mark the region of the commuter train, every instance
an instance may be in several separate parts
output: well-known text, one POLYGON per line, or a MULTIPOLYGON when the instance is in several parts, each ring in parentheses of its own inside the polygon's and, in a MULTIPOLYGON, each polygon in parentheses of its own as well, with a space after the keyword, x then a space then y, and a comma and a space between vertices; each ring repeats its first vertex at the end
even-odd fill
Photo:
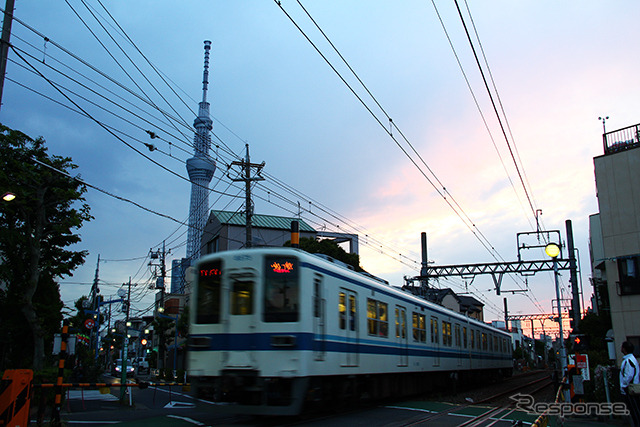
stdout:
POLYGON ((354 271, 338 261, 291 248, 257 248, 223 252, 205 256, 199 260, 191 298, 188 373, 196 396, 211 400, 229 412, 250 414, 294 415, 309 407, 413 394, 433 388, 447 387, 455 379, 481 376, 485 379, 511 375, 512 366, 511 338, 509 334, 463 315, 432 303, 371 276, 354 271))

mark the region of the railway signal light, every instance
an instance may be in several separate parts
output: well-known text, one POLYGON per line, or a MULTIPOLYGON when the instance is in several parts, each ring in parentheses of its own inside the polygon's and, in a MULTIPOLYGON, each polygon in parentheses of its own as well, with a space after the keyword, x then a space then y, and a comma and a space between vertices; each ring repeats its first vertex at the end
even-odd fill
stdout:
POLYGON ((572 345, 572 349, 573 353, 578 353, 585 352, 588 348, 588 341, 589 341, 587 336, 583 334, 575 334, 577 335, 572 335, 570 336, 572 345))

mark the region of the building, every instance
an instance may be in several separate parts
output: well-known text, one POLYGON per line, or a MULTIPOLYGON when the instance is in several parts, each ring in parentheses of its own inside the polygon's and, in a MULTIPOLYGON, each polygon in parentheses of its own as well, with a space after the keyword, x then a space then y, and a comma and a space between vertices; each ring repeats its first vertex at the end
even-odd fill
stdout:
POLYGON ((448 288, 439 289, 435 288, 428 288, 424 291, 425 293, 424 298, 430 301, 447 308, 453 311, 461 313, 483 323, 483 310, 484 304, 472 297, 465 295, 457 295, 452 289, 448 288))
POLYGON ((590 250, 592 259, 593 281, 597 298, 601 300, 601 308, 606 306, 606 298, 603 294, 605 288, 608 294, 608 304, 612 322, 618 363, 621 361, 620 344, 626 340, 632 342, 636 349, 636 357, 640 352, 640 273, 640 124, 603 134, 604 154, 594 158, 594 165, 599 213, 590 217, 590 250))
MULTIPOLYGON (((218 252, 243 248, 245 244, 246 229, 245 217, 242 213, 226 211, 212 210, 204 230, 202 241, 203 255, 218 252)), ((278 216, 253 214, 252 219, 252 247, 269 246, 282 247, 286 241, 291 240, 291 222, 296 219, 278 216)), ((299 237, 316 238, 317 232, 303 220, 299 219, 299 237)))

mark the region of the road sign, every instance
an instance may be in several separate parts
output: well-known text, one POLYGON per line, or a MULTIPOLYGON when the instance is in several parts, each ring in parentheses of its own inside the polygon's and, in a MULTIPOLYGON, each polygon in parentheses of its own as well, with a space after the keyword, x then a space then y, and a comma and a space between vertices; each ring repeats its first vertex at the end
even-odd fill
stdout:
POLYGON ((94 319, 86 319, 84 323, 85 328, 89 329, 93 329, 95 325, 95 323, 94 319))

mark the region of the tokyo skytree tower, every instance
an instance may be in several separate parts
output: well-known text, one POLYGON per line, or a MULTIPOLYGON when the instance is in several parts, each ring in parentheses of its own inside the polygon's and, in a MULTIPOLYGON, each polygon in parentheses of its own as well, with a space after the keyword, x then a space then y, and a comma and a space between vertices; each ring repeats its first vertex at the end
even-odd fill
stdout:
POLYGON ((209 54, 211 47, 211 41, 204 41, 205 48, 203 82, 203 95, 202 100, 199 104, 199 113, 193 124, 196 130, 194 138, 194 157, 188 159, 186 165, 191 185, 191 193, 189 215, 187 249, 186 256, 192 265, 200 256, 202 235, 209 213, 208 197, 209 193, 209 186, 216 168, 215 162, 209 155, 211 140, 212 121, 210 117, 209 109, 210 105, 207 101, 209 54))

